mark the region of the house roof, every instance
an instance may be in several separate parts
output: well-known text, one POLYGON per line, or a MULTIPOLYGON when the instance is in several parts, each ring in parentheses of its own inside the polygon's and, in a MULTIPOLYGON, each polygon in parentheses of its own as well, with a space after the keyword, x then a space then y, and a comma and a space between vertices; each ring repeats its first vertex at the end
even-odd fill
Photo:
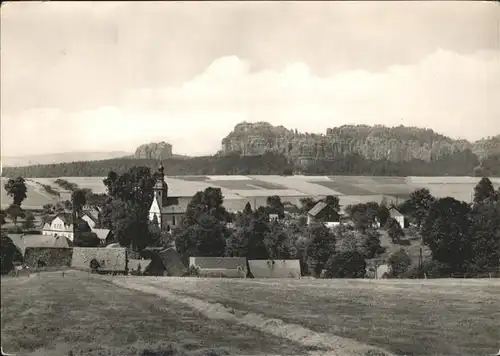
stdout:
POLYGON ((236 269, 239 267, 246 269, 246 258, 242 257, 191 257, 190 260, 190 265, 192 264, 202 269, 236 269))
POLYGON ((106 240, 110 232, 110 230, 108 229, 101 229, 95 228, 91 230, 93 231, 92 232, 96 233, 96 234, 100 240, 106 240))
POLYGON ((84 212, 83 210, 83 215, 87 215, 94 223, 97 223, 98 221, 98 212, 95 210, 85 210, 84 212))
POLYGON ((135 259, 130 259, 128 260, 128 264, 127 266, 129 270, 138 270, 138 269, 140 265, 141 271, 143 271, 148 267, 152 260, 148 259, 139 260, 135 259))
POLYGON ((390 216, 394 218, 395 217, 400 217, 405 216, 395 208, 393 207, 392 206, 389 210, 390 216))
POLYGON ((72 224, 73 220, 73 218, 72 214, 67 212, 62 212, 64 213, 59 213, 52 217, 52 218, 47 222, 52 223, 52 221, 58 217, 61 218, 66 225, 72 224))
POLYGON ((171 247, 164 249, 162 248, 148 247, 141 252, 146 258, 151 259, 160 259, 166 270, 169 276, 181 276, 186 272, 186 267, 182 261, 181 257, 175 248, 171 247))
POLYGON ((327 207, 327 204, 321 201, 317 203, 313 208, 309 210, 308 214, 312 216, 316 216, 319 213, 325 208, 327 207))
POLYGON ((161 207, 161 210, 162 214, 184 214, 186 211, 186 207, 179 205, 168 205, 170 206, 165 206, 161 207))
POLYGON ((66 237, 60 236, 49 235, 21 234, 8 234, 8 236, 18 248, 24 256, 26 248, 46 247, 63 248, 70 248, 72 244, 66 237))
POLYGON ((119 248, 121 247, 119 243, 114 243, 107 245, 106 248, 119 248))

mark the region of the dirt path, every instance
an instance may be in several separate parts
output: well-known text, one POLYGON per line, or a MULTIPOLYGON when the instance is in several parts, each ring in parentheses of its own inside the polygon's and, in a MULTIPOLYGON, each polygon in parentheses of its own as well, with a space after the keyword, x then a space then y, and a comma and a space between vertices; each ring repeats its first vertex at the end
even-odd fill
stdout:
POLYGON ((326 333, 318 333, 299 325, 286 323, 278 319, 273 319, 254 313, 250 313, 232 308, 228 308, 221 304, 208 302, 203 300, 191 297, 178 295, 163 288, 159 288, 148 285, 145 283, 137 283, 125 278, 114 279, 113 283, 122 287, 156 295, 173 302, 180 302, 187 305, 211 319, 216 320, 223 320, 247 326, 274 336, 281 337, 300 344, 307 347, 318 347, 329 351, 325 351, 311 352, 310 355, 349 356, 392 356, 392 354, 378 348, 363 344, 353 340, 326 333))

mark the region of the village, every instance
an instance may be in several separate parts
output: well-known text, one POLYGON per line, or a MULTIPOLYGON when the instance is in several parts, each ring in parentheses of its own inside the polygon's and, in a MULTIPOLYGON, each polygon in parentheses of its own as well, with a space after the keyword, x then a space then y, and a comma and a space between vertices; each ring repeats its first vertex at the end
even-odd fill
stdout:
MULTIPOLYGON (((62 268, 69 268, 102 273, 159 276, 203 276, 241 278, 301 278, 304 274, 304 262, 289 253, 286 258, 248 259, 244 256, 213 256, 181 255, 177 250, 174 237, 161 246, 147 246, 138 253, 127 247, 122 247, 109 228, 103 228, 99 222, 103 206, 85 204, 77 214, 74 209, 55 213, 42 221, 38 220, 34 229, 28 233, 9 233, 8 236, 22 254, 23 262, 17 262, 15 274, 62 268), (90 247, 75 246, 75 237, 82 228, 74 222, 78 213, 78 218, 85 226, 83 230, 93 233, 98 239, 98 245, 90 247)), ((282 212, 268 212, 267 217, 269 223, 285 226, 296 224, 303 225, 301 231, 305 234, 308 228, 318 223, 332 231, 343 229, 355 230, 356 223, 348 213, 352 206, 340 206, 336 197, 329 196, 320 198, 303 200, 310 206, 301 209, 289 203, 282 204, 279 197, 268 197, 268 202, 274 199, 283 206, 282 212)), ((160 163, 156 176, 156 181, 153 188, 153 198, 148 211, 149 224, 156 225, 164 236, 172 236, 172 232, 181 226, 191 197, 170 195, 163 168, 160 163)), ((390 267, 385 259, 375 258, 366 265, 366 277, 375 278, 387 277, 390 273, 390 267)), ((409 221, 394 204, 387 207, 387 219, 391 219, 400 230, 410 228, 409 221)), ((381 228, 379 216, 372 216, 368 227, 375 231, 381 228)), ((235 216, 242 213, 246 206, 229 212, 235 216)), ((235 226, 233 221, 226 224, 230 228, 235 226)), ((263 207, 254 206, 255 211, 263 207)), ((326 272, 322 269, 322 276, 326 272)))

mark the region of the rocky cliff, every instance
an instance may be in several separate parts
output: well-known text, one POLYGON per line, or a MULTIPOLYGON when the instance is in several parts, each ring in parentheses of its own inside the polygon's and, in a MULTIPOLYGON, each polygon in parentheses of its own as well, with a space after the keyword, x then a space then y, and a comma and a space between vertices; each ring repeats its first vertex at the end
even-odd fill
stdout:
POLYGON ((222 153, 229 153, 238 152, 243 155, 258 155, 268 152, 275 152, 285 154, 292 160, 296 162, 306 162, 315 158, 326 159, 354 153, 360 154, 366 158, 376 160, 387 159, 393 161, 408 161, 414 159, 429 161, 460 151, 470 149, 480 157, 485 157, 491 153, 500 151, 500 135, 473 143, 463 140, 455 140, 428 129, 400 126, 396 127, 356 125, 348 125, 327 129, 325 134, 303 133, 280 126, 276 127, 266 122, 249 123, 243 122, 235 126, 234 130, 222 140, 222 153))
POLYGON ((138 147, 135 152, 134 158, 143 159, 151 159, 158 160, 168 158, 173 156, 172 149, 172 145, 163 141, 162 142, 150 143, 144 144, 138 147))

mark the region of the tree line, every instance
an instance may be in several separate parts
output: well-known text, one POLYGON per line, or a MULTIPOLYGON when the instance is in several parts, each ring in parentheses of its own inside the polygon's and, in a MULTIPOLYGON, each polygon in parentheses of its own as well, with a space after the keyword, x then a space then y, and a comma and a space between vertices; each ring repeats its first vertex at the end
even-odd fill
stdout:
MULTIPOLYGON (((176 158, 168 158, 164 160, 165 172, 168 176, 183 175, 287 175, 295 173, 310 175, 358 175, 381 176, 443 176, 447 175, 458 176, 500 176, 500 155, 491 156, 480 162, 477 156, 468 149, 450 154, 429 162, 416 159, 409 161, 371 160, 357 154, 340 155, 328 160, 322 159, 312 160, 302 165, 290 163, 285 155, 274 153, 268 153, 258 156, 241 156, 237 154, 220 155, 182 159, 176 158)), ((122 175, 133 167, 142 166, 154 169, 158 163, 154 160, 127 158, 116 159, 65 163, 19 167, 4 167, 3 172, 4 176, 13 178, 19 176, 26 177, 48 177, 83 176, 87 177, 96 176, 106 176, 110 170, 122 175)))

